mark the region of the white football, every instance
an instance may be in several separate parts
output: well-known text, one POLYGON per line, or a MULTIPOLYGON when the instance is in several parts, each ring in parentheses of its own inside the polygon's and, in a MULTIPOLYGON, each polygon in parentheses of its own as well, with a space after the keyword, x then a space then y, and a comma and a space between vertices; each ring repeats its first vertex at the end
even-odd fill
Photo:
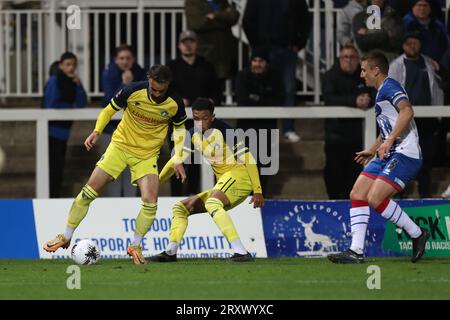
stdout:
POLYGON ((88 265, 95 264, 100 258, 100 251, 98 247, 95 242, 89 239, 83 239, 74 244, 71 251, 71 256, 74 261, 78 264, 83 265, 88 265))

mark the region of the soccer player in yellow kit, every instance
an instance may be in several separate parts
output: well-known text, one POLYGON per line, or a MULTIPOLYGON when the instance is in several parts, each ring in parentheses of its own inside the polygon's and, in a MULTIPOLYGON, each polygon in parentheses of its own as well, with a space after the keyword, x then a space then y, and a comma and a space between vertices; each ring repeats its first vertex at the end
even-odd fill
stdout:
MULTIPOLYGON (((170 231, 169 244, 165 251, 149 259, 154 262, 176 262, 176 253, 187 227, 189 215, 207 212, 211 215, 214 221, 231 245, 234 253, 230 260, 240 262, 253 261, 251 254, 247 252, 242 243, 227 210, 234 208, 245 200, 253 192, 252 201, 255 207, 262 207, 264 203, 257 166, 255 160, 244 143, 238 139, 232 139, 235 141, 226 141, 226 130, 233 129, 225 123, 215 118, 214 111, 214 104, 211 99, 198 98, 192 106, 192 112, 195 125, 191 132, 191 141, 186 139, 183 154, 184 160, 196 150, 200 151, 211 165, 217 179, 216 185, 211 189, 190 197, 174 205, 172 223, 170 231), (201 131, 199 127, 201 122, 201 131)), ((174 157, 165 165, 160 174, 160 183, 167 181, 174 172, 174 157)))
POLYGON ((143 255, 140 243, 154 221, 157 210, 157 202, 159 183, 157 160, 162 146, 166 138, 170 121, 174 126, 175 154, 175 174, 184 181, 185 174, 181 158, 183 150, 185 131, 184 123, 186 119, 185 109, 182 99, 170 94, 168 90, 171 79, 171 72, 167 66, 155 65, 150 70, 148 74, 149 81, 132 83, 120 90, 107 106, 101 112, 97 120, 95 129, 89 136, 84 143, 88 151, 93 147, 98 140, 101 133, 112 117, 119 109, 124 109, 124 115, 113 135, 110 143, 106 151, 97 163, 88 181, 74 201, 68 217, 66 230, 64 234, 58 234, 56 238, 44 244, 44 249, 49 252, 54 252, 61 247, 68 248, 74 231, 87 214, 90 203, 98 196, 101 189, 108 183, 117 178, 126 167, 130 166, 131 176, 131 183, 139 186, 142 197, 142 206, 136 221, 136 227, 133 242, 127 249, 127 253, 132 257, 135 264, 145 264, 146 260, 143 255))

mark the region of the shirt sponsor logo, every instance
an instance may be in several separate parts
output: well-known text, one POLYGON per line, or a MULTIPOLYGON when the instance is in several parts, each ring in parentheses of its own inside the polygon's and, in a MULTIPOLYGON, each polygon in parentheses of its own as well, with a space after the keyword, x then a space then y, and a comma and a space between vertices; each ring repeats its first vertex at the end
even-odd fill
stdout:
POLYGON ((158 125, 164 124, 167 122, 164 120, 160 120, 149 117, 146 116, 134 110, 130 110, 131 114, 136 118, 142 122, 149 124, 158 125))

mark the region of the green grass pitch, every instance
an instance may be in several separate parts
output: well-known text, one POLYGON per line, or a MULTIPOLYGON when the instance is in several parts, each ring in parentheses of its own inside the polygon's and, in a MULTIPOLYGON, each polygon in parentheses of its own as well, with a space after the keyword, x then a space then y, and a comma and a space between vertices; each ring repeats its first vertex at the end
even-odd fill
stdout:
POLYGON ((68 267, 74 263, 70 260, 0 260, 0 299, 194 299, 249 299, 253 300, 276 299, 450 299, 450 259, 424 259, 414 265, 405 258, 369 258, 364 265, 335 265, 324 259, 287 258, 273 259, 258 259, 252 263, 233 263, 221 260, 181 260, 176 263, 150 263, 144 266, 133 266, 130 260, 100 260, 95 266, 80 266, 81 276, 81 290, 68 290, 66 283, 71 274, 66 273, 68 267), (367 285, 368 274, 366 269, 371 265, 380 266, 381 276, 381 289, 368 290, 367 285))

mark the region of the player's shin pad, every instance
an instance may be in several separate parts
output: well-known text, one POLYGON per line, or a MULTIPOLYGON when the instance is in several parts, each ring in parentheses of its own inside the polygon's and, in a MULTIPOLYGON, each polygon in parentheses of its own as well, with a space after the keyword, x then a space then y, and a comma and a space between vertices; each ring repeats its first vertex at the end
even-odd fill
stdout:
POLYGON ((210 213, 214 221, 228 241, 230 243, 235 240, 240 238, 239 237, 231 218, 225 209, 223 203, 218 199, 214 198, 210 198, 206 201, 205 206, 206 210, 210 213))
POLYGON ((67 222, 67 226, 71 228, 77 228, 86 215, 88 211, 90 203, 95 200, 98 194, 93 188, 86 184, 78 195, 75 199, 70 210, 67 222))
POLYGON ((157 203, 142 203, 142 207, 136 220, 136 233, 140 235, 143 238, 151 226, 155 218, 157 210, 157 203))
POLYGON ((177 202, 173 207, 173 218, 171 227, 170 232, 169 241, 172 242, 180 243, 186 230, 188 224, 188 220, 189 212, 185 206, 181 202, 177 202))

